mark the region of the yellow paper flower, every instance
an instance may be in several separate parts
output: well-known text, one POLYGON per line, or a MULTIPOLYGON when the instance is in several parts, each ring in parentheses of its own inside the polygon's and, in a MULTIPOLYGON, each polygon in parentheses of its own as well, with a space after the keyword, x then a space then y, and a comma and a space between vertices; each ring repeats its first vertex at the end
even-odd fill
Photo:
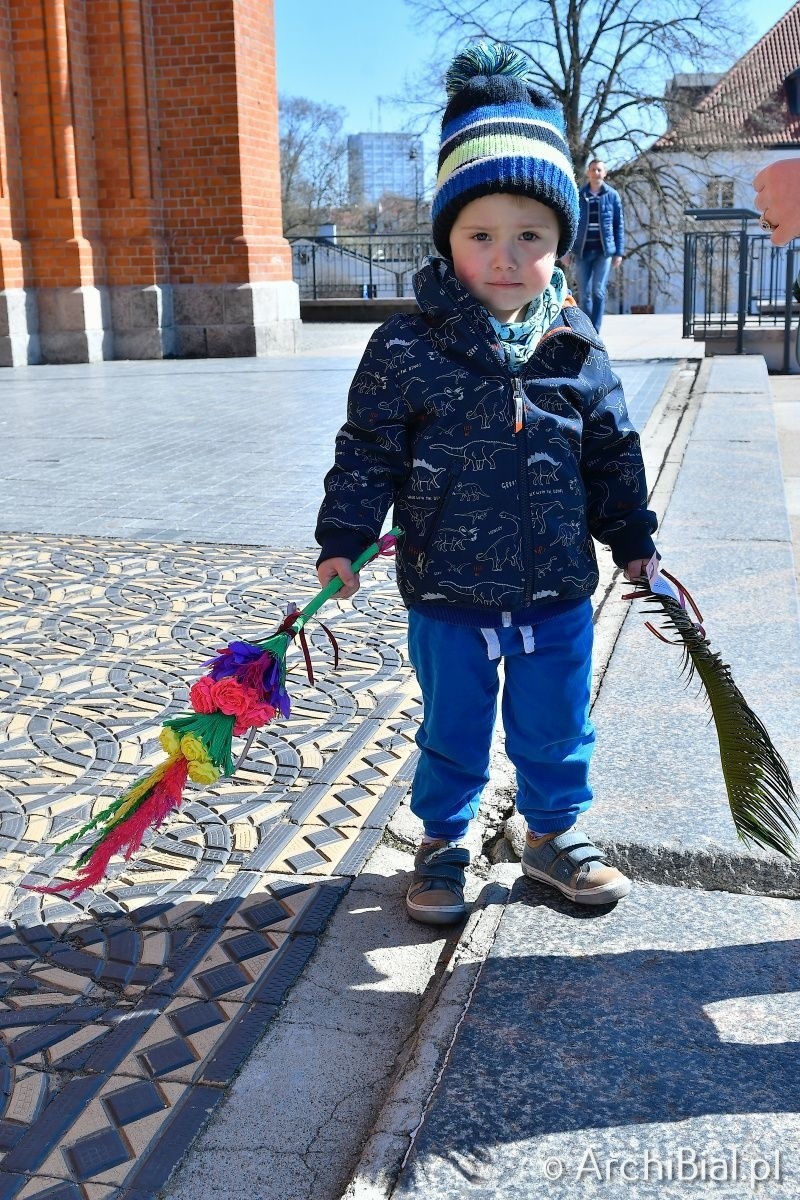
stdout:
POLYGON ((159 738, 160 743, 165 752, 171 757, 176 756, 180 750, 180 739, 173 728, 166 726, 161 731, 159 738))
POLYGON ((220 770, 209 761, 200 762, 195 760, 190 762, 189 769, 189 778, 195 783, 207 786, 216 782, 220 775, 220 770))
POLYGON ((209 758, 208 752, 205 745, 201 739, 194 734, 190 733, 185 733, 180 741, 180 749, 184 757, 190 762, 206 762, 209 758))

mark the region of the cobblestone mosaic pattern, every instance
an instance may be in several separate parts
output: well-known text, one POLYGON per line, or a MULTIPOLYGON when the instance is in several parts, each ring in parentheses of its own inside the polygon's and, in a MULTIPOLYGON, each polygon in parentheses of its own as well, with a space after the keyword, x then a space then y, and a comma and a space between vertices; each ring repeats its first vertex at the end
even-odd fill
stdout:
POLYGON ((165 716, 185 709, 188 688, 211 653, 232 636, 265 636, 280 619, 285 601, 301 604, 316 590, 312 553, 201 545, 166 545, 9 534, 0 551, 0 1002, 0 1200, 91 1200, 154 1195, 223 1094, 223 1090, 272 1019, 284 994, 313 951, 317 935, 407 790, 415 762, 414 736, 419 708, 405 657, 405 624, 387 559, 377 561, 352 605, 330 603, 325 617, 339 640, 343 662, 334 673, 325 635, 311 633, 317 683, 308 684, 297 653, 289 680, 294 709, 291 719, 262 732, 237 776, 205 791, 194 787, 189 800, 129 863, 115 862, 104 886, 73 903, 20 889, 66 876, 75 848, 57 854, 53 847, 161 755, 155 738, 165 716))

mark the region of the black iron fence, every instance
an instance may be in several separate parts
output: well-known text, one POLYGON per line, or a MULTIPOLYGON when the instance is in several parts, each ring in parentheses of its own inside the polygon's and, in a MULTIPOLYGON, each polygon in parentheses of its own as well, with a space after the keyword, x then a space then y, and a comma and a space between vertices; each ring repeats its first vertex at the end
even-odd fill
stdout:
POLYGON ((759 222, 760 214, 750 210, 686 210, 694 225, 685 234, 683 321, 683 337, 734 338, 736 353, 744 353, 747 333, 751 330, 777 330, 783 333, 783 371, 789 372, 794 351, 792 322, 800 312, 794 281, 800 262, 800 239, 784 247, 773 247, 769 233, 762 231, 759 222))
POLYGON ((293 266, 293 278, 299 287, 301 299, 360 298, 371 299, 413 296, 412 277, 427 255, 434 253, 433 243, 427 235, 412 234, 365 234, 337 235, 333 238, 315 237, 290 238, 293 266))

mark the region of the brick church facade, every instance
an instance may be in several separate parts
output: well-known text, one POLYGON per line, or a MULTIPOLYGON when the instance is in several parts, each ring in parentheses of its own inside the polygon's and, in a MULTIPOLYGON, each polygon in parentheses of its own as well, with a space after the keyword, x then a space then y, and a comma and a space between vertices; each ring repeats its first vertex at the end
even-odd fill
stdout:
POLYGON ((292 281, 290 250, 282 235, 273 0, 0 0, 0 365, 176 356, 252 355, 293 349, 299 318, 297 287, 292 281))

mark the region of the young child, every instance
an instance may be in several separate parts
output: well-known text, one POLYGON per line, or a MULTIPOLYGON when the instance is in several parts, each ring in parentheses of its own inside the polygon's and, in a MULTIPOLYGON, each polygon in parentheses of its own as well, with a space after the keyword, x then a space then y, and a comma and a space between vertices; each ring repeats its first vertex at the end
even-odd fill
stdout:
POLYGON ((463 890, 469 853, 463 842, 486 782, 498 690, 498 662, 505 664, 502 709, 507 754, 517 769, 517 806, 529 825, 522 870, 581 904, 606 904, 627 895, 631 884, 574 825, 593 800, 587 777, 595 733, 589 718, 593 592, 599 582, 592 536, 611 547, 615 562, 636 578, 654 553, 655 516, 649 510, 639 439, 628 420, 620 383, 589 320, 572 304, 556 261, 573 243, 578 221, 578 195, 559 109, 530 83, 528 59, 505 45, 480 43, 457 56, 450 68, 433 210, 433 239, 441 257, 428 260, 414 279, 420 314, 394 316, 373 334, 350 390, 347 421, 339 433, 316 532, 320 583, 339 575, 347 597, 359 587, 350 561, 376 538, 390 505, 405 535, 399 542, 396 580, 409 613, 409 650, 424 699, 411 806, 425 828, 406 902, 411 917, 433 925, 455 921, 466 913, 463 890))

